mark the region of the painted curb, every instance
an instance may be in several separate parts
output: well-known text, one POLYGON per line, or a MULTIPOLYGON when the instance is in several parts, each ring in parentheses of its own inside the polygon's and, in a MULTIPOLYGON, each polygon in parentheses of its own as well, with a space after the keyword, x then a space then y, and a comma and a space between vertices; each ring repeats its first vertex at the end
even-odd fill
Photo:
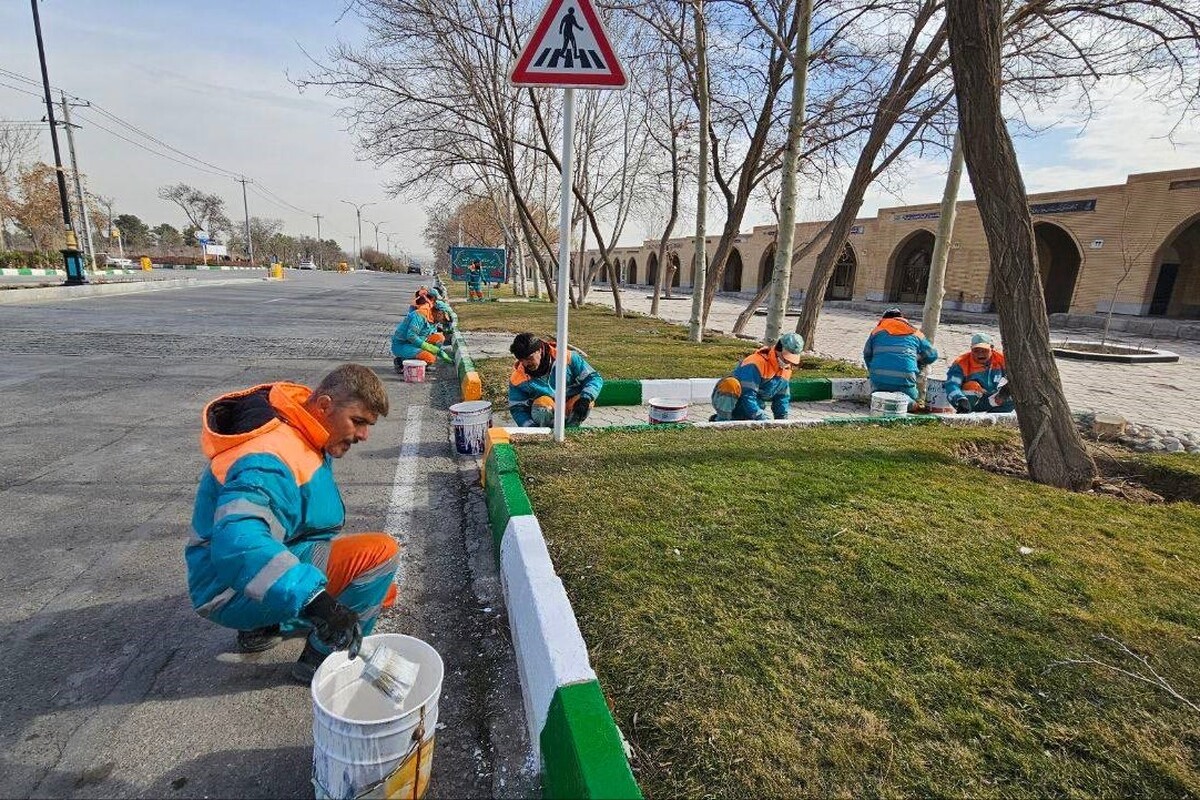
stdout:
POLYGON ((518 461, 506 428, 490 429, 482 469, 488 508, 520 680, 532 751, 541 769, 543 798, 642 798, 627 759, 623 739, 611 715, 587 653, 587 649, 564 586, 555 571, 541 529, 521 482, 518 461))
POLYGON ((117 294, 125 294, 169 290, 202 286, 207 287, 245 283, 248 279, 242 278, 223 280, 201 280, 197 278, 174 278, 153 281, 99 284, 90 284, 79 286, 60 286, 24 289, 0 290, 0 304, 17 304, 31 301, 54 300, 73 300, 117 294))
POLYGON ((477 400, 482 399, 482 382, 474 363, 469 354, 465 337, 461 329, 456 328, 454 332, 454 340, 452 351, 460 383, 460 393, 462 401, 477 400))
MULTIPOLYGON (((683 378, 682 379, 606 380, 596 402, 597 406, 624 406, 648 404, 651 398, 661 398, 685 400, 695 403, 708 403, 719 378, 683 378)), ((871 393, 868 378, 843 379, 802 378, 791 380, 791 399, 797 401, 818 401, 838 399, 869 399, 871 393)), ((941 381, 930 380, 930 386, 940 386, 941 381)))
MULTIPOLYGON (((0 275, 7 276, 30 276, 65 277, 65 271, 57 268, 0 268, 0 275)), ((107 275, 125 275, 142 273, 142 270, 120 269, 100 269, 98 270, 88 270, 85 274, 90 276, 107 275)))

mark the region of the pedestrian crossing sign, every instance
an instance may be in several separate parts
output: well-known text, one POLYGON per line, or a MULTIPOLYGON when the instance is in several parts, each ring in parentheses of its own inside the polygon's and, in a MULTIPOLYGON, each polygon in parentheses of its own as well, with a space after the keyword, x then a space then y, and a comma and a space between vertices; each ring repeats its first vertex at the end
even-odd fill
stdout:
POLYGON ((549 0, 531 36, 520 53, 510 73, 510 82, 516 86, 543 86, 589 88, 623 88, 627 83, 627 78, 591 0, 549 0))

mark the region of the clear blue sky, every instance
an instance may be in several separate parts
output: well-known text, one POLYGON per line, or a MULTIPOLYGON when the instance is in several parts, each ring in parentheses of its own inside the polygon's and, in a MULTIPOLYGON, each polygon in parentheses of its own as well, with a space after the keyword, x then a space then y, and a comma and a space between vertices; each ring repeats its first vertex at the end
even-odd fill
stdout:
MULTIPOLYGON (((363 32, 351 15, 339 20, 343 3, 312 0, 216 0, 201 4, 171 0, 45 0, 40 4, 52 83, 102 106, 176 147, 229 170, 243 172, 303 211, 323 214, 322 231, 349 249, 355 213, 339 199, 380 202, 363 213, 394 234, 392 241, 416 254, 426 250, 420 233, 425 221, 419 204, 386 199, 381 188, 387 172, 356 160, 351 138, 336 115, 337 103, 314 91, 301 95, 287 77, 304 74, 309 66, 304 50, 319 58, 338 40, 358 42, 363 32)), ((1084 131, 1076 124, 1060 126, 1037 138, 1017 141, 1027 185, 1031 192, 1124 182, 1126 173, 1200 166, 1200 125, 1183 126, 1176 146, 1162 139, 1174 120, 1135 93, 1114 90, 1102 97, 1096 117, 1084 131)), ((180 225, 181 213, 155 196, 158 186, 183 181, 226 197, 232 219, 241 219, 240 187, 231 181, 184 167, 146 153, 85 123, 78 136, 81 165, 96 193, 116 197, 115 211, 134 213, 152 225, 165 220, 180 225)), ((30 8, 26 0, 0 2, 0 68, 39 77, 30 8)), ((896 195, 877 187, 869 196, 863 214, 894 205, 937 201, 944 178, 945 154, 933 154, 891 182, 896 195)), ((305 214, 251 194, 251 214, 283 219, 290 233, 315 233, 315 221, 305 214)), ((38 98, 0 86, 0 119, 38 119, 44 114, 38 98)), ((832 213, 840 198, 829 196, 801 207, 806 220, 832 213)), ((1070 104, 1044 112, 1039 122, 1049 125, 1072 114, 1070 104)), ((770 221, 769 210, 757 206, 747 216, 744 228, 770 221)), ((650 232, 630 225, 622 243, 635 244, 650 232)), ((49 159, 49 136, 42 135, 42 152, 49 159)), ((719 225, 719 209, 714 206, 709 225, 719 225)), ((373 245, 373 228, 365 228, 367 243, 373 245)), ((0 75, 0 83, 20 85, 0 75)))

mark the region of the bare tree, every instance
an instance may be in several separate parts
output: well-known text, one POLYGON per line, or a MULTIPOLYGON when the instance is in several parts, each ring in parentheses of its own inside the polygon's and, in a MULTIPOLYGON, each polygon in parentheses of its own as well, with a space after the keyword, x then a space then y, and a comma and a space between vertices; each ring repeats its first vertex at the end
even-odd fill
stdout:
POLYGON ((1074 424, 1049 342, 1049 325, 1037 266, 1032 221, 1016 156, 1001 108, 1001 53, 1004 0, 975 0, 971 4, 951 3, 947 9, 951 63, 958 103, 961 132, 967 168, 974 186, 987 188, 977 193, 977 203, 987 239, 996 291, 1000 327, 1012 376, 1011 386, 1031 477, 1038 482, 1075 490, 1090 489, 1097 471, 1074 424))
POLYGON ((4 208, 11 180, 15 175, 17 170, 31 154, 37 139, 37 132, 35 128, 23 125, 6 125, 0 122, 0 250, 7 249, 6 222, 4 208))
POLYGON ((186 184, 180 183, 161 187, 158 191, 158 196, 177 205, 183 212, 190 224, 196 228, 214 232, 230 233, 234 227, 224 211, 225 201, 216 194, 207 193, 186 184))

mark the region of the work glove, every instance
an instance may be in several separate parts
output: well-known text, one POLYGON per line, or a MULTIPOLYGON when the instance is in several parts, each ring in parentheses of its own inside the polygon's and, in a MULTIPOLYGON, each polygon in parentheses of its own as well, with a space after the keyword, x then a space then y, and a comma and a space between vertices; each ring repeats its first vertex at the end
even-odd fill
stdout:
POLYGON ((322 641, 336 649, 346 649, 350 651, 351 658, 356 657, 362 642, 362 633, 357 612, 339 603, 330 593, 322 591, 304 607, 300 615, 312 625, 317 635, 322 641))
POLYGON ((964 397, 957 398, 952 402, 957 412, 962 413, 971 413, 971 404, 968 398, 964 397))
POLYGON ((438 357, 442 360, 449 363, 453 363, 453 357, 443 348, 439 348, 438 353, 438 357))
POLYGON ((587 418, 594 403, 592 399, 586 396, 580 396, 573 408, 570 421, 572 425, 580 425, 587 418))

